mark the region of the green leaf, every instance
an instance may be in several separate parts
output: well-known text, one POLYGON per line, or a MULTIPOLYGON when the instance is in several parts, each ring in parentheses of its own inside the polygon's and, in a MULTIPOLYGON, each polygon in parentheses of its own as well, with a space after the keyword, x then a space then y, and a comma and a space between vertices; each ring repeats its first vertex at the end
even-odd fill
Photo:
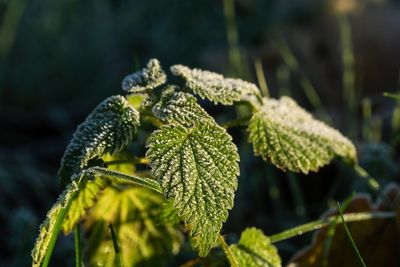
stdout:
POLYGON ((153 106, 152 111, 155 116, 160 119, 167 122, 172 124, 176 123, 181 124, 185 126, 190 127, 203 121, 213 121, 213 118, 207 114, 207 113, 197 102, 196 98, 190 94, 182 92, 175 92, 176 87, 170 86, 164 90, 162 95, 160 101, 153 106))
POLYGON ((205 121, 190 128, 179 125, 167 125, 156 131, 149 137, 147 144, 149 148, 145 156, 149 158, 153 175, 159 180, 167 199, 172 198, 180 216, 188 227, 193 238, 193 242, 201 257, 205 257, 214 244, 221 229, 228 216, 228 210, 232 208, 234 203, 234 193, 237 187, 237 175, 239 175, 239 167, 237 162, 239 158, 236 147, 232 142, 231 138, 224 129, 213 122, 205 121))
POLYGON ((136 128, 139 124, 139 113, 121 96, 113 96, 108 98, 98 105, 86 119, 76 130, 65 152, 61 162, 61 167, 59 171, 59 175, 61 179, 61 184, 64 185, 69 181, 75 179, 80 178, 82 174, 82 170, 88 166, 90 160, 103 156, 107 153, 111 154, 122 149, 131 139, 136 130, 136 128))
POLYGON ((253 143, 254 151, 256 155, 261 155, 265 161, 270 161, 280 169, 306 173, 310 171, 316 171, 322 166, 326 165, 336 156, 341 156, 355 163, 357 161, 355 148, 351 141, 345 137, 338 131, 315 119, 310 114, 300 107, 295 101, 288 97, 282 97, 278 100, 264 98, 262 107, 258 111, 254 113, 249 126, 249 141, 253 143))
POLYGON ((79 190, 76 195, 72 200, 69 208, 63 222, 62 227, 64 234, 69 234, 74 228, 77 223, 87 214, 88 210, 94 206, 96 202, 96 199, 100 192, 103 190, 107 183, 105 179, 94 178, 93 180, 89 179, 82 180, 79 184, 79 190))
MULTIPOLYGON (((73 184, 69 184, 60 196, 57 201, 53 206, 47 213, 45 221, 41 224, 38 236, 34 247, 31 254, 33 260, 32 265, 34 267, 40 267, 45 257, 51 241, 56 238, 54 235, 58 234, 57 228, 61 226, 62 220, 64 218, 64 214, 67 210, 70 204, 76 193, 77 189, 73 184)), ((52 241, 55 242, 55 240, 52 241)))
POLYGON ((129 93, 141 93, 155 88, 165 83, 167 78, 165 72, 163 71, 159 61, 156 59, 150 59, 146 67, 139 71, 128 75, 123 79, 122 84, 122 89, 129 93))
POLYGON ((239 266, 254 267, 277 267, 281 266, 281 260, 278 254, 277 250, 271 243, 269 238, 264 235, 262 231, 255 228, 246 228, 242 233, 238 244, 234 244, 230 246, 230 250, 238 262, 239 266))
POLYGON ((111 222, 115 230, 124 266, 168 266, 169 260, 172 255, 178 253, 183 240, 182 234, 178 228, 169 223, 160 224, 158 220, 161 212, 161 207, 166 202, 162 195, 141 187, 124 185, 126 186, 115 185, 106 188, 100 196, 98 202, 91 212, 86 221, 85 225, 89 227, 88 231, 90 234, 87 241, 87 245, 90 266, 115 266, 115 255, 111 238, 110 233, 106 227, 111 222))
POLYGON ((206 98, 215 103, 220 103, 226 105, 231 105, 237 101, 245 100, 252 96, 259 96, 259 90, 256 85, 239 79, 225 78, 221 75, 213 72, 197 69, 191 69, 182 65, 174 65, 170 68, 174 75, 182 77, 186 82, 186 86, 191 89, 194 93, 199 95, 202 99, 206 98))

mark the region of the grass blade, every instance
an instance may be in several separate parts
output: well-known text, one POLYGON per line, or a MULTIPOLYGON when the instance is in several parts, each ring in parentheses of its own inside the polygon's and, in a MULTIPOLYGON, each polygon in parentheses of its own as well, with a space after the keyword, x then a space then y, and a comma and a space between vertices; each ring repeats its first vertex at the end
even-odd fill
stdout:
POLYGON ((119 267, 123 267, 123 265, 121 253, 120 248, 118 244, 117 236, 116 235, 113 227, 111 223, 110 222, 109 227, 113 243, 113 245, 116 257, 116 266, 119 267))
POLYGON ((82 267, 83 265, 82 251, 81 244, 81 229, 80 224, 77 224, 75 227, 74 231, 75 247, 75 257, 76 267, 82 267))
POLYGON ((355 243, 348 228, 343 215, 339 202, 337 202, 338 212, 339 210, 341 220, 345 229, 347 235, 352 245, 352 246, 356 253, 358 258, 359 258, 360 262, 363 267, 366 267, 366 265, 355 243))

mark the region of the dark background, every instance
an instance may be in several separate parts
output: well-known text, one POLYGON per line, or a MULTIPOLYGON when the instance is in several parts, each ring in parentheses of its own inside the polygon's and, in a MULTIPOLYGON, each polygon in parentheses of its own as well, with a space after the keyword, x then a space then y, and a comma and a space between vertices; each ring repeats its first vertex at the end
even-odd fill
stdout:
MULTIPOLYGON (((327 114, 332 118, 329 123, 340 129, 357 144, 361 164, 384 185, 399 178, 398 153, 400 118, 393 115, 397 102, 383 96, 383 92, 395 92, 399 90, 400 76, 400 1, 378 0, 316 1, 308 0, 234 0, 235 16, 233 20, 224 10, 224 2, 219 0, 191 1, 138 0, 134 1, 110 0, 79 1, 75 0, 0 0, 0 237, 0 266, 25 266, 30 264, 29 254, 38 231, 38 226, 60 191, 56 175, 60 159, 73 131, 91 110, 106 96, 121 93, 120 82, 125 75, 139 69, 150 58, 159 58, 164 68, 177 63, 211 70, 257 83, 254 67, 256 59, 262 62, 271 95, 277 97, 283 94, 289 94, 308 110, 325 120, 327 114), (343 82, 343 49, 339 26, 342 21, 349 22, 356 96, 351 106, 343 82), (306 96, 303 79, 308 80, 321 99, 322 105, 316 105, 306 96), (287 46, 298 62, 298 67, 293 68, 281 52, 287 46), (238 39, 227 39, 227 32, 234 33, 237 29, 238 39)), ((241 173, 235 207, 224 229, 225 233, 239 234, 246 226, 258 226, 268 235, 317 218, 337 200, 342 200, 352 192, 369 190, 346 165, 337 160, 317 173, 306 176, 284 173, 254 157, 244 131, 233 129, 232 133, 241 152, 241 173)), ((73 245, 67 237, 58 245, 54 260, 59 266, 73 264, 73 245), (66 259, 70 255, 71 263, 66 259)), ((310 235, 277 244, 284 261, 309 241, 310 235)), ((201 103, 221 121, 227 121, 220 109, 208 103, 201 103)))

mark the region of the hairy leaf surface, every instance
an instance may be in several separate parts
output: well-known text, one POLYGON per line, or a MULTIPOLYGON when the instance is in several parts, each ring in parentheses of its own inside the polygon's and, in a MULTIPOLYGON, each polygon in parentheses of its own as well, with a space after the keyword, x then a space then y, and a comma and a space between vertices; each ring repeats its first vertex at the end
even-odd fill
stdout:
POLYGON ((147 91, 159 86, 165 83, 167 78, 165 73, 162 69, 160 63, 157 59, 150 59, 146 67, 141 70, 142 71, 135 72, 126 76, 123 80, 121 85, 123 90, 129 93, 139 93, 147 91))
POLYGON ((150 160, 153 175, 158 178, 164 190, 166 198, 172 198, 180 216, 189 228, 196 248, 201 256, 205 256, 216 241, 217 236, 228 216, 228 210, 232 208, 234 203, 234 193, 237 187, 237 175, 239 175, 239 167, 237 162, 239 158, 236 147, 225 130, 213 122, 205 122, 189 128, 179 125, 167 125, 156 131, 150 137, 147 144, 149 148, 146 155, 150 160))
POLYGON ((213 118, 207 114, 207 113, 197 102, 196 98, 190 94, 182 92, 175 92, 175 87, 168 87, 163 93, 160 101, 153 106, 152 111, 156 117, 169 123, 178 123, 188 127, 190 127, 203 121, 213 121, 213 118))
POLYGON ((74 196, 77 189, 70 183, 60 196, 57 201, 53 206, 47 213, 45 221, 41 224, 39 232, 35 245, 31 253, 32 259, 33 259, 32 264, 33 267, 37 267, 41 266, 50 243, 51 237, 57 223, 58 218, 63 209, 68 208, 71 201, 74 196))
POLYGON ((232 253, 238 262, 239 266, 254 267, 277 267, 281 266, 281 260, 278 254, 277 250, 270 242, 269 238, 264 235, 262 231, 255 228, 248 228, 242 232, 242 233, 238 244, 231 245, 230 249, 232 253))
POLYGON ((313 118, 313 116, 297 105, 295 101, 288 97, 282 97, 278 100, 272 99, 265 99, 262 107, 253 116, 250 122, 249 129, 250 134, 249 141, 252 142, 255 154, 262 156, 265 161, 269 160, 276 166, 284 170, 307 173, 310 171, 315 171, 327 164, 336 156, 340 156, 348 159, 354 162, 357 161, 355 148, 351 141, 344 137, 340 132, 313 118))
POLYGON ((225 78, 221 75, 213 72, 197 69, 191 69, 182 65, 174 65, 170 68, 174 75, 182 77, 186 82, 186 86, 190 88, 194 93, 199 95, 202 99, 206 98, 215 103, 220 103, 226 105, 232 105, 234 102, 243 100, 252 95, 259 95, 259 90, 256 85, 239 79, 225 78))
POLYGON ((139 124, 139 113, 121 96, 113 96, 108 98, 98 105, 86 119, 76 130, 66 150, 62 159, 59 174, 62 184, 66 184, 71 179, 79 178, 83 169, 88 166, 89 160, 105 155, 107 153, 113 153, 122 149, 131 139, 136 130, 136 128, 139 124))

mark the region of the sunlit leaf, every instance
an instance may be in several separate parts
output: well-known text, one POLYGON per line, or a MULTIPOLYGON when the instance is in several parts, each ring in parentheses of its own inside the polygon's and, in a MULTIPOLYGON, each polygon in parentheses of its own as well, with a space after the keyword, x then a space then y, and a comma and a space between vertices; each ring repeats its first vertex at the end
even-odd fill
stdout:
POLYGON ((254 152, 258 155, 262 156, 264 160, 270 161, 280 169, 306 173, 310 171, 316 171, 321 167, 327 164, 336 156, 341 156, 353 162, 357 161, 355 148, 351 141, 345 137, 338 131, 315 119, 307 112, 297 105, 295 101, 288 97, 282 97, 278 100, 264 98, 262 107, 254 114, 250 122, 249 129, 249 141, 253 143, 254 152))
POLYGON ((159 180, 167 199, 174 198, 174 204, 185 223, 189 228, 196 248, 201 256, 205 256, 216 241, 217 236, 228 216, 228 212, 233 206, 234 193, 237 187, 237 177, 239 171, 237 150, 230 137, 225 130, 214 123, 209 122, 196 125, 190 128, 179 125, 172 125, 164 126, 159 130, 155 131, 149 138, 147 144, 149 148, 146 155, 150 160, 153 175, 159 180))
POLYGON ((115 266, 115 255, 111 238, 108 228, 108 224, 112 223, 117 235, 118 243, 120 247, 124 266, 166 266, 169 261, 169 257, 179 251, 182 241, 182 235, 178 229, 171 224, 167 223, 160 224, 158 219, 160 215, 162 206, 165 202, 162 195, 141 187, 131 186, 112 186, 106 188, 101 195, 97 203, 86 220, 85 228, 91 233, 88 240, 89 261, 91 265, 110 266, 115 266))
POLYGON ((186 82, 186 86, 202 98, 206 98, 215 103, 220 103, 226 105, 232 105, 234 102, 244 100, 250 96, 255 96, 259 95, 259 90, 256 85, 239 79, 226 78, 219 74, 213 72, 197 69, 191 69, 182 65, 174 65, 170 68, 174 75, 182 77, 186 82))
POLYGON ((108 98, 98 105, 86 119, 76 130, 66 150, 62 159, 59 174, 62 184, 66 184, 71 179, 76 179, 82 176, 82 171, 88 164, 90 160, 100 157, 108 153, 111 154, 122 149, 131 139, 136 130, 136 128, 139 124, 139 114, 122 96, 113 96, 108 98))
POLYGON ((141 70, 142 71, 135 72, 126 76, 123 80, 121 85, 123 90, 129 93, 139 93, 147 91, 159 86, 165 83, 167 78, 166 75, 162 69, 160 63, 157 59, 150 59, 146 67, 141 70))
POLYGON ((238 262, 239 266, 254 267, 277 267, 281 266, 281 260, 279 256, 276 248, 270 242, 269 238, 263 234, 261 230, 254 228, 248 228, 242 232, 239 242, 230 246, 230 250, 238 262))

